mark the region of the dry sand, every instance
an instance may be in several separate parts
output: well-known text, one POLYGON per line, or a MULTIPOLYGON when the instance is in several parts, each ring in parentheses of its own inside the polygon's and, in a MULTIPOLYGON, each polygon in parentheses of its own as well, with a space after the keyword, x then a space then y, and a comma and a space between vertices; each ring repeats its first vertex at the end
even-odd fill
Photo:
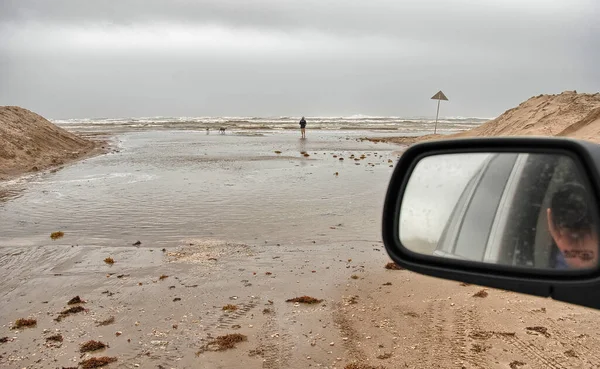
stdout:
POLYGON ((100 152, 102 144, 79 137, 56 126, 41 116, 26 109, 14 106, 0 106, 0 180, 6 179, 26 173, 35 172, 64 164, 91 154, 100 152))
POLYGON ((41 249, 5 248, 0 256, 7 269, 3 277, 0 337, 0 366, 7 368, 75 368, 82 360, 105 356, 118 359, 109 368, 363 368, 595 368, 600 360, 600 321, 596 311, 549 300, 489 289, 431 278, 403 270, 386 270, 388 258, 382 245, 359 242, 331 245, 263 246, 225 243, 217 240, 191 240, 184 245, 171 249, 49 246, 41 249), (221 350, 211 342, 230 334, 243 335, 232 348, 221 350), (106 343, 108 348, 80 354, 80 346, 90 340, 106 343), (310 306, 285 301, 303 294, 324 300, 310 306), (37 318, 35 327, 16 329, 11 327, 18 318, 37 318), (61 311, 78 306, 86 309, 56 320, 61 311), (69 305, 68 301, 78 295, 85 303, 69 305), (103 261, 109 254, 116 262, 110 266, 103 261), (22 265, 34 265, 34 269, 23 269, 22 265), (59 335, 63 341, 48 340, 59 335))
POLYGON ((600 93, 592 94, 577 93, 573 91, 568 91, 555 95, 540 95, 529 99, 518 106, 508 110, 498 117, 474 129, 456 134, 448 135, 428 135, 416 137, 400 137, 378 138, 371 139, 370 141, 389 142, 407 145, 414 143, 438 139, 464 138, 471 137, 512 136, 553 136, 577 138, 600 143, 600 114, 600 93))

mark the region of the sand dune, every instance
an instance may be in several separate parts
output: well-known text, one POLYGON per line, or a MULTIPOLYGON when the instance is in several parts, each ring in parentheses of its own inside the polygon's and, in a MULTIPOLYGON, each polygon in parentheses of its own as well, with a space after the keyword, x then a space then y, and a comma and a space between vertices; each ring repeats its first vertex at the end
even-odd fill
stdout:
POLYGON ((62 164, 89 154, 97 148, 97 144, 68 132, 56 126, 41 116, 26 109, 14 106, 2 106, 0 110, 0 180, 25 173, 36 171, 62 164))
POLYGON ((451 135, 428 135, 417 137, 396 137, 377 139, 372 141, 392 142, 402 144, 408 144, 437 139, 476 137, 507 136, 554 136, 578 138, 600 143, 600 138, 597 134, 600 130, 600 93, 592 94, 577 93, 573 91, 567 91, 556 95, 540 95, 531 98, 514 108, 508 110, 498 117, 472 130, 451 135))

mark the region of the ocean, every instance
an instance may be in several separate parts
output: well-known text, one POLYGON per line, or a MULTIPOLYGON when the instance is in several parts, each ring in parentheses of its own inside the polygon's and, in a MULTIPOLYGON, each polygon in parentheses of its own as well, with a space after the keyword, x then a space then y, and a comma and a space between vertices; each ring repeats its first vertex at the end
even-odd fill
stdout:
MULTIPOLYGON (((299 117, 280 116, 282 117, 155 117, 56 119, 51 121, 56 124, 70 130, 81 132, 101 132, 105 131, 116 132, 121 132, 147 130, 199 130, 226 128, 230 131, 291 130, 298 128, 299 117)), ((433 133, 435 120, 429 117, 393 117, 354 115, 342 117, 306 117, 309 130, 377 131, 382 133, 387 132, 410 136, 433 133)), ((444 117, 438 120, 438 132, 443 133, 452 133, 472 129, 493 118, 471 117, 444 117)))

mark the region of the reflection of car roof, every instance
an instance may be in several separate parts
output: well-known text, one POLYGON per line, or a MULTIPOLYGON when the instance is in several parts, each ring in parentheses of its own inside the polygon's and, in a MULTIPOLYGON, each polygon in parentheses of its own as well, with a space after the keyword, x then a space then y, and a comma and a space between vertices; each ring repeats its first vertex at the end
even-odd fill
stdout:
POLYGON ((455 206, 440 238, 435 255, 447 257, 451 255, 458 258, 465 257, 493 262, 498 260, 504 230, 507 225, 510 206, 515 197, 515 192, 522 177, 524 167, 528 159, 529 154, 519 154, 507 153, 492 155, 484 161, 480 167, 467 184, 455 206))

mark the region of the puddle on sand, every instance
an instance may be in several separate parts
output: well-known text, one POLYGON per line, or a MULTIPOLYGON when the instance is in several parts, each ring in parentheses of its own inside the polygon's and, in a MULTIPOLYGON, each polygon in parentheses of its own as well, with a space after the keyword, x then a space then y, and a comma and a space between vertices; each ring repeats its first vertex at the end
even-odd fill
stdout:
POLYGON ((0 203, 0 246, 46 245, 50 243, 76 245, 130 246, 139 239, 143 246, 176 246, 188 238, 209 238, 245 242, 290 244, 303 242, 352 239, 378 239, 381 208, 391 170, 387 161, 398 157, 391 152, 398 146, 346 140, 343 132, 314 132, 305 140, 299 140, 295 132, 267 133, 263 136, 251 137, 236 135, 207 135, 203 132, 178 131, 148 132, 125 133, 118 137, 121 143, 120 152, 85 160, 54 173, 49 173, 23 183, 25 190, 0 203), (50 241, 49 234, 59 230, 66 234, 60 241, 50 241), (366 159, 341 161, 332 155, 349 158, 353 153, 356 157, 366 154, 366 159), (311 156, 305 158, 301 152, 306 152, 311 156))

